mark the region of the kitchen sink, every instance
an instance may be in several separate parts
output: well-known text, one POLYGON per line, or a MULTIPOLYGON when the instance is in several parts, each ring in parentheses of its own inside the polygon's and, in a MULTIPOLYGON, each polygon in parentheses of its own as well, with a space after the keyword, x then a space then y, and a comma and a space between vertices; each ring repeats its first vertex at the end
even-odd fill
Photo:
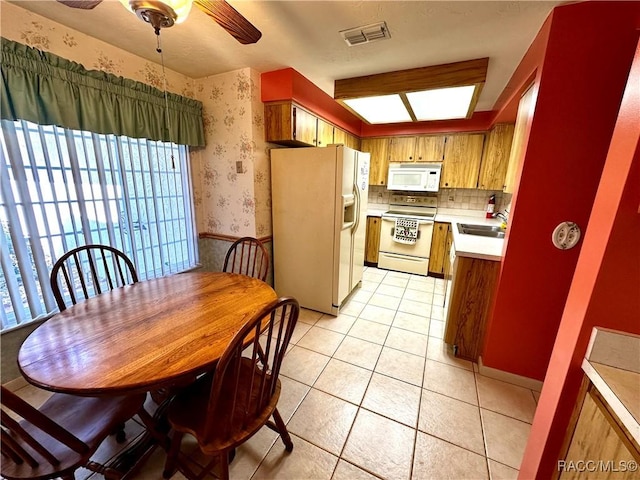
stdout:
POLYGON ((480 236, 495 238, 504 238, 505 234, 504 230, 500 226, 479 225, 461 224, 457 224, 459 233, 464 234, 480 236))

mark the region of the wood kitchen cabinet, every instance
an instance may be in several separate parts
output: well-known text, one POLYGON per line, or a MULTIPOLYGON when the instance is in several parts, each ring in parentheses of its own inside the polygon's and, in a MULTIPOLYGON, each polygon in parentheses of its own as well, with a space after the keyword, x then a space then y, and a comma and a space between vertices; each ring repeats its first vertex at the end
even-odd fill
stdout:
POLYGON ((389 142, 388 138, 363 138, 361 142, 361 151, 370 153, 370 162, 369 185, 387 185, 387 180, 389 159, 388 154, 388 148, 389 142))
POLYGON ((440 185, 441 188, 476 188, 483 150, 485 135, 481 133, 479 134, 466 134, 448 135, 446 138, 444 156, 440 185))
POLYGON ((501 262, 489 260, 458 256, 454 263, 453 279, 451 287, 451 294, 445 329, 445 342, 454 346, 454 351, 458 357, 472 361, 477 362, 482 348, 487 321, 489 314, 501 262))
POLYGON ((369 216, 367 218, 365 247, 365 265, 373 266, 377 266, 378 261, 381 226, 381 217, 369 216))
POLYGON ((571 420, 563 448, 567 455, 561 454, 561 460, 559 466, 564 464, 564 468, 560 468, 554 473, 556 478, 563 480, 586 479, 612 479, 629 480, 638 478, 638 472, 629 470, 623 471, 620 467, 624 465, 631 465, 635 462, 640 463, 640 448, 632 436, 609 406, 604 398, 591 381, 585 375, 571 420), (600 460, 604 464, 621 470, 616 472, 600 469, 580 471, 569 466, 592 460, 594 467, 600 460))
POLYGON ((477 185, 479 189, 488 190, 502 190, 505 186, 505 179, 509 162, 509 159, 514 132, 514 124, 508 123, 504 123, 495 125, 488 134, 485 144, 481 162, 477 185))
POLYGON ((389 162, 403 162, 407 163, 414 162, 442 162, 444 157, 445 141, 446 136, 442 135, 418 135, 420 136, 397 137, 389 137, 389 162))
POLYGON ((449 236, 451 225, 450 223, 436 222, 434 224, 431 247, 429 261, 428 271, 429 275, 440 277, 445 277, 445 269, 449 262, 449 253, 450 249, 449 236))
POLYGON ((337 127, 334 127, 334 134, 333 143, 338 144, 342 144, 348 147, 352 148, 356 150, 360 150, 360 139, 356 136, 349 133, 337 127))
POLYGON ((329 145, 334 143, 334 126, 330 123, 323 120, 324 119, 317 118, 316 137, 316 146, 321 147, 329 145))
POLYGON ((265 104, 265 141, 290 146, 324 146, 333 143, 333 136, 334 126, 304 109, 291 102, 277 102, 265 104))
POLYGON ((388 140, 388 152, 389 162, 413 162, 414 158, 416 142, 416 136, 411 136, 407 137, 399 136, 397 137, 390 137, 388 140))
POLYGON ((416 137, 415 160, 417 162, 442 162, 444 158, 445 142, 446 136, 442 135, 425 135, 416 137))

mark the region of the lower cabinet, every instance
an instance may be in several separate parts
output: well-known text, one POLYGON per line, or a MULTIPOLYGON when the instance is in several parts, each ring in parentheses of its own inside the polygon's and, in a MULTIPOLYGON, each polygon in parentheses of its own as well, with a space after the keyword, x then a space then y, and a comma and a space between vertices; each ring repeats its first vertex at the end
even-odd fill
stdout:
POLYGON ((368 216, 367 218, 365 248, 365 265, 373 266, 377 266, 378 261, 381 226, 381 221, 380 217, 374 216, 368 216))
POLYGON ((572 422, 569 426, 565 443, 566 455, 558 461, 558 467, 555 477, 562 480, 585 479, 639 479, 639 474, 635 469, 640 461, 640 449, 637 443, 608 406, 606 401, 591 381, 585 376, 572 418, 572 422))
POLYGON ((448 242, 449 232, 451 227, 451 223, 435 222, 433 231, 428 269, 428 273, 433 276, 444 277, 445 273, 445 267, 449 262, 449 258, 450 243, 448 242))
POLYGON ((446 322, 444 342, 454 346, 454 351, 458 357, 472 361, 477 362, 482 348, 487 321, 490 310, 500 266, 500 262, 496 261, 457 256, 454 261, 450 300, 446 322))

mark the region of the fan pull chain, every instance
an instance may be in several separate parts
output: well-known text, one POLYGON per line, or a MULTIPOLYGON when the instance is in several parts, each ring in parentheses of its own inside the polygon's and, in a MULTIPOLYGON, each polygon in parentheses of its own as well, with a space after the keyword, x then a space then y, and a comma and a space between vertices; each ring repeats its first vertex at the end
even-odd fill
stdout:
MULTIPOLYGON (((171 136, 171 131, 169 127, 169 111, 168 102, 167 83, 164 60, 163 51, 161 47, 160 33, 159 29, 156 29, 157 41, 157 46, 156 51, 160 54, 162 70, 163 84, 164 97, 165 105, 165 127, 167 131, 169 138, 170 143, 173 143, 171 136)), ((170 145, 171 151, 170 159, 171 158, 172 169, 175 170, 175 161, 173 153, 173 147, 170 145)))

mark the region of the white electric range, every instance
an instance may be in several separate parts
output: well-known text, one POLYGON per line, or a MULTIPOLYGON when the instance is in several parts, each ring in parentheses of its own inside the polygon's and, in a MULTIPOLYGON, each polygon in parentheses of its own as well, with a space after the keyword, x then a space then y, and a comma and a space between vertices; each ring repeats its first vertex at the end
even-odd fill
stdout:
POLYGON ((382 214, 378 267, 386 269, 416 274, 427 275, 433 229, 437 208, 437 196, 391 195, 389 210, 382 214))

